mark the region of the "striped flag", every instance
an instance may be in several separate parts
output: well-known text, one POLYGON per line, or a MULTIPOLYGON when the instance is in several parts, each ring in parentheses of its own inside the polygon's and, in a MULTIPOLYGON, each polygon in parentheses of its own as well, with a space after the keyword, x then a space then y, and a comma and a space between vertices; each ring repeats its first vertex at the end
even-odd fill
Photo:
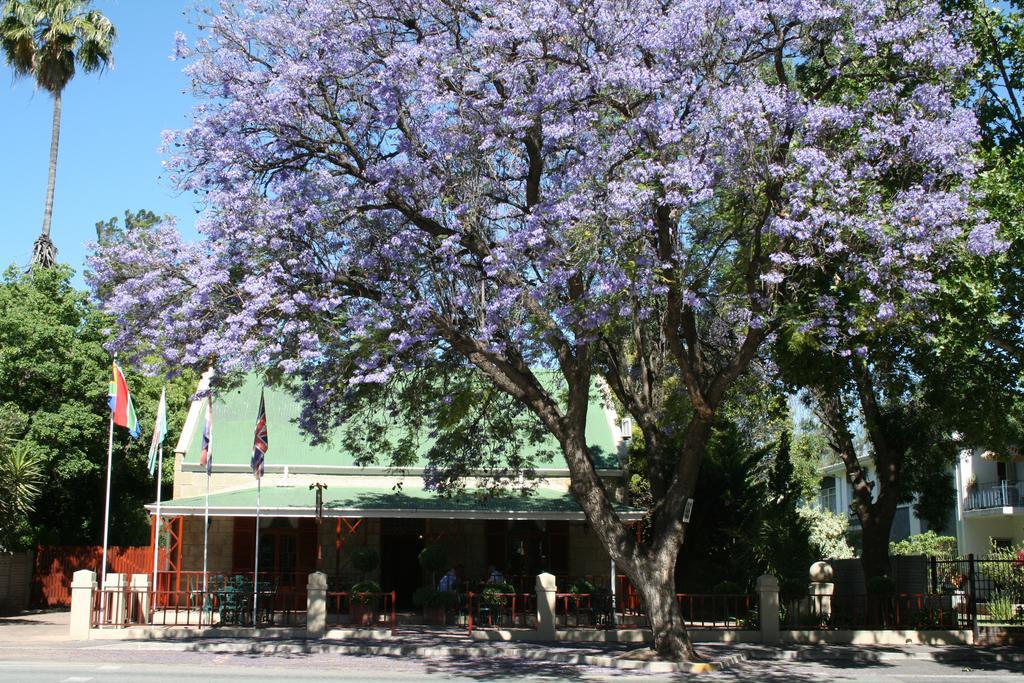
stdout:
POLYGON ((265 406, 264 395, 262 388, 255 432, 253 452, 251 461, 251 465, 254 476, 259 480, 264 472, 264 466, 265 456, 269 447, 265 406))
POLYGON ((140 438, 141 430, 138 419, 124 375, 117 363, 113 362, 112 366, 113 372, 113 378, 109 385, 108 398, 108 403, 113 415, 113 421, 115 425, 127 428, 131 436, 136 439, 140 438))
POLYGON ((202 443, 199 464, 206 467, 206 471, 208 475, 212 474, 212 444, 213 428, 212 405, 212 394, 208 393, 206 397, 207 399, 207 407, 204 427, 202 437, 202 443))
POLYGON ((166 410, 165 387, 162 391, 154 424, 154 428, 149 453, 149 473, 151 476, 155 473, 157 462, 157 456, 159 448, 167 433, 167 419, 166 410))

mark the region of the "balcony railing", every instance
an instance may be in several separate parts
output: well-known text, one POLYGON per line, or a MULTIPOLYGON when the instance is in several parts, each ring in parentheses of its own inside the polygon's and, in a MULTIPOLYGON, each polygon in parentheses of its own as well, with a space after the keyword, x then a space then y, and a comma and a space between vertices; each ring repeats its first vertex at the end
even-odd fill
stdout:
POLYGON ((978 485, 968 493, 966 510, 974 510, 1007 507, 1024 507, 1024 486, 1017 484, 1012 484, 1005 482, 993 484, 978 485))

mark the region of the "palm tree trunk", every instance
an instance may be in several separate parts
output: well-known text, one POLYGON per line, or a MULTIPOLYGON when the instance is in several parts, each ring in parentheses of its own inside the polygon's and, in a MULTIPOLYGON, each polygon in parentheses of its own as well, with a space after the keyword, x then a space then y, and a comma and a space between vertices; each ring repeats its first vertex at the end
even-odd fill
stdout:
POLYGON ((33 251, 33 265, 44 267, 50 267, 56 263, 56 249, 50 238, 50 234, 58 152, 62 101, 61 93, 57 91, 54 95, 54 101, 49 162, 47 191, 45 201, 42 231, 40 237, 36 240, 33 251))

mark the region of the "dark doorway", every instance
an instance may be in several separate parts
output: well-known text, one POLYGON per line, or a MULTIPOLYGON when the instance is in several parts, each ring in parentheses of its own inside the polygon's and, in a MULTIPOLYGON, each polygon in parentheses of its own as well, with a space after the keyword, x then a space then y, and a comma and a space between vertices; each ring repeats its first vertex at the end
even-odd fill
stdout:
POLYGON ((384 592, 396 591, 396 609, 413 609, 412 595, 415 590, 423 585, 422 572, 417 558, 423 547, 424 519, 381 519, 381 587, 384 592))

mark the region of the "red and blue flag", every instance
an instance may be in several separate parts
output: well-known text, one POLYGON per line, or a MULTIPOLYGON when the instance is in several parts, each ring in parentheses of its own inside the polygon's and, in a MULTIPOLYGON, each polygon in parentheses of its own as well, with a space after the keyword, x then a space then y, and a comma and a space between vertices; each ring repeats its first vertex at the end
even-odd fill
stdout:
POLYGON ((251 467, 254 475, 257 479, 261 478, 264 472, 264 468, 265 456, 269 447, 264 395, 262 389, 255 431, 253 453, 251 461, 251 467))

